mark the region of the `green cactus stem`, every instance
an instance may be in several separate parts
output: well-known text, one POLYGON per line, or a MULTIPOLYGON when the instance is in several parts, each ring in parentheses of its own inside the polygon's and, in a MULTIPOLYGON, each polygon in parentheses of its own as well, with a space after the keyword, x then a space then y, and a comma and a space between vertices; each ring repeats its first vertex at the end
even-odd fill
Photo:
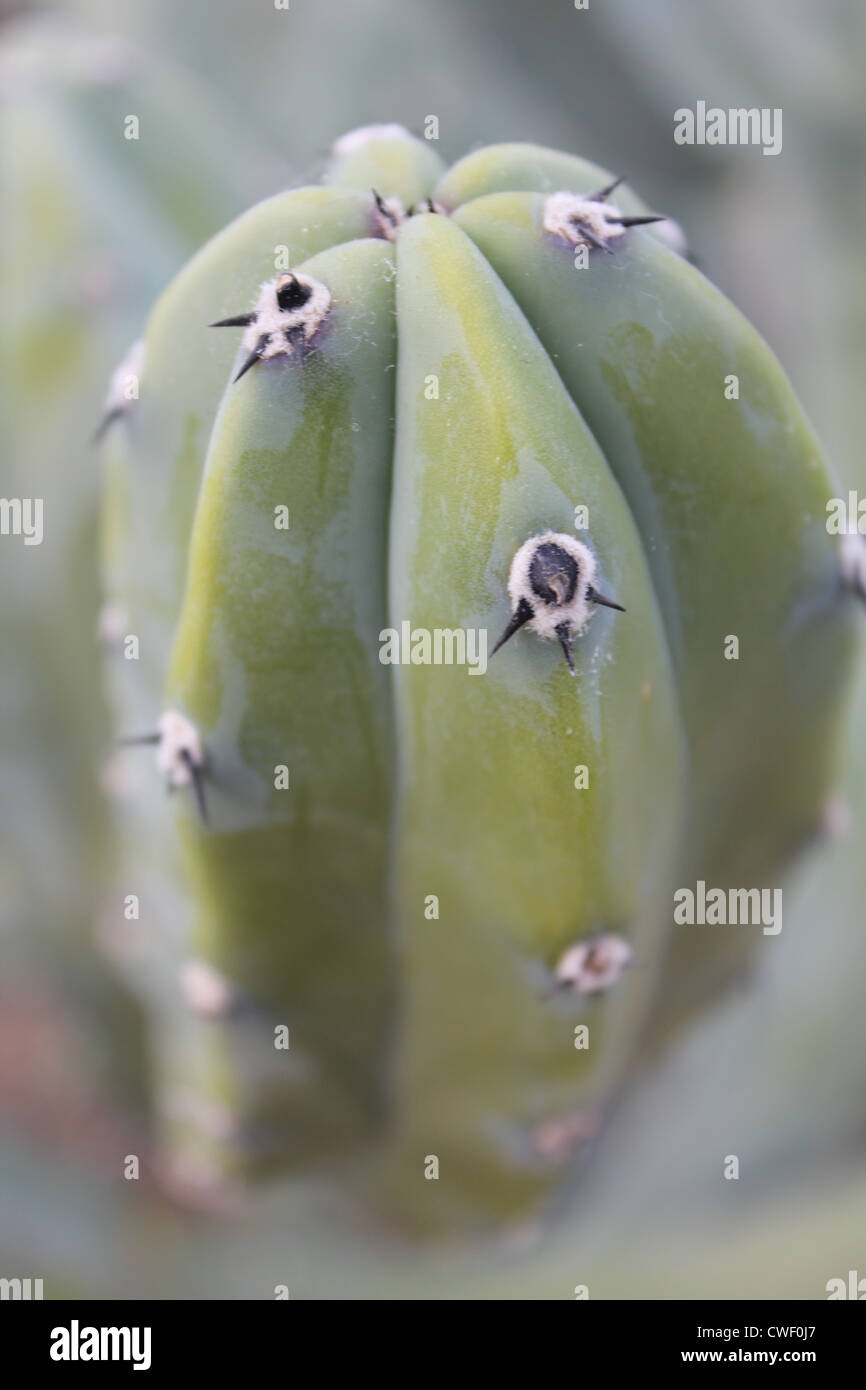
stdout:
POLYGON ((112 681, 119 731, 153 739, 157 765, 148 774, 141 749, 123 752, 132 783, 117 808, 128 842, 122 875, 136 874, 153 924, 142 991, 166 1030, 157 1073, 165 1114, 178 1116, 177 1095, 199 1099, 165 1127, 167 1161, 216 1185, 271 1167, 325 1171, 413 1230, 464 1233, 522 1217, 559 1190, 633 1066, 646 1031, 658 1038, 746 966, 764 940, 758 925, 725 940, 674 928, 673 890, 697 877, 764 885, 819 822, 832 782, 854 626, 839 545, 822 524, 830 483, 813 438, 771 353, 719 293, 671 247, 672 229, 602 169, 531 146, 493 147, 444 172, 427 143, 391 126, 367 128, 339 141, 324 187, 299 189, 258 205, 205 247, 162 297, 145 332, 140 398, 105 429, 107 590, 141 638, 142 660, 112 681))

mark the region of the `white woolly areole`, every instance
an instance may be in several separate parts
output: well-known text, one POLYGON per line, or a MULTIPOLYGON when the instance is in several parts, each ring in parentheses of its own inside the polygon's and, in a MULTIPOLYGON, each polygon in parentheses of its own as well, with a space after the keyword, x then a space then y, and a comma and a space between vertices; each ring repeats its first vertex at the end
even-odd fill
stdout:
POLYGON ((294 349, 286 334, 289 330, 303 328, 305 342, 309 342, 326 318, 332 302, 330 292, 323 284, 308 276, 300 274, 279 276, 262 284, 253 311, 255 317, 245 330, 242 340, 243 347, 249 352, 255 350, 261 338, 267 334, 267 342, 259 356, 264 359, 282 355, 291 355, 294 349), (277 299, 278 291, 294 280, 312 292, 304 304, 292 309, 281 309, 277 299))
POLYGON ((143 370, 146 353, 146 342, 141 339, 133 343, 122 361, 112 374, 105 399, 104 408, 106 414, 129 408, 137 396, 130 398, 128 392, 131 381, 139 379, 143 370))
POLYGON ((396 240, 397 234, 407 215, 402 201, 397 196, 391 196, 374 203, 372 219, 373 225, 373 234, 392 242, 396 240))
POLYGON ((545 203, 543 226, 548 233, 574 245, 592 245, 599 242, 603 247, 612 239, 622 236, 626 230, 617 220, 623 215, 617 207, 608 203, 589 200, 567 192, 559 192, 550 196, 545 203))
POLYGON ((197 1016, 208 1019, 224 1018, 229 1015, 235 1002, 234 993, 228 980, 207 962, 195 959, 187 962, 180 970, 180 980, 184 996, 190 1008, 197 1016))
POLYGON ((340 159, 362 149, 371 142, 382 139, 397 139, 414 140, 408 129, 398 123, 373 124, 357 128, 341 136, 333 145, 333 155, 340 159))
POLYGON ((567 534, 548 531, 527 540, 516 553, 512 561, 507 586, 513 612, 524 599, 533 611, 533 616, 526 625, 542 637, 558 640, 557 627, 567 621, 572 635, 580 632, 594 612, 594 606, 587 596, 588 587, 592 584, 596 571, 596 561, 592 552, 586 545, 567 534), (578 570, 574 596, 567 604, 548 604, 534 592, 530 579, 530 567, 536 551, 544 544, 555 544, 574 558, 578 570))
POLYGON ((843 582, 848 589, 866 598, 866 539, 857 533, 847 533, 842 536, 840 548, 843 582))
POLYGON ((633 954, 631 947, 624 939, 612 934, 603 934, 579 943, 568 950, 557 964, 555 973, 558 983, 569 985, 577 994, 592 994, 605 991, 615 983, 632 960, 633 954))
POLYGON ((185 716, 175 711, 166 711, 159 720, 158 728, 160 739, 156 751, 157 767, 166 776, 169 786, 177 788, 189 786, 192 782, 191 767, 202 769, 205 764, 204 746, 196 728, 185 716))

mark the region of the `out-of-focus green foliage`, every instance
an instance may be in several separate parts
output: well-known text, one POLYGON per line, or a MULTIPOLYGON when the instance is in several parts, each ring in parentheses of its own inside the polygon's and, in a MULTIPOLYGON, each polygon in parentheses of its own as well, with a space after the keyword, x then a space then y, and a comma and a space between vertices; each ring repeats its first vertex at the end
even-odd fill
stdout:
POLYGON ((2 663, 0 702, 4 722, 3 873, 7 912, 23 927, 58 927, 58 949, 72 916, 92 914, 93 853, 102 830, 93 782, 98 750, 105 747, 98 672, 95 500, 99 469, 92 444, 111 365, 139 331, 145 308, 177 266, 205 237, 261 190, 285 176, 279 162, 224 128, 221 115, 192 82, 164 63, 155 64, 122 38, 38 22, 8 28, 0 59, 0 116, 3 138, 0 291, 3 327, 0 370, 4 403, 4 495, 44 499, 45 537, 41 546, 25 547, 19 538, 3 545, 3 648, 15 658, 2 663), (124 138, 129 115, 139 119, 139 139, 124 138))
MULTIPOLYGON (((99 467, 92 439, 101 415, 109 368, 139 331, 145 309, 173 271, 227 217, 286 176, 280 160, 225 126, 219 107, 171 63, 155 63, 124 38, 42 18, 7 26, 0 52, 0 247, 0 390, 3 400, 3 496, 42 499, 45 532, 41 545, 25 546, 21 537, 4 538, 0 552, 1 634, 0 709, 4 734, 0 759, 0 880, 7 983, 13 956, 34 958, 81 996, 87 1017, 114 1019, 121 1004, 88 946, 100 908, 101 868, 108 829, 98 783, 100 765, 108 750, 98 649, 97 510, 99 467), (130 115, 138 118, 138 140, 125 138, 130 115)), ((98 1028, 95 1042, 106 1065, 106 1036, 98 1028)))

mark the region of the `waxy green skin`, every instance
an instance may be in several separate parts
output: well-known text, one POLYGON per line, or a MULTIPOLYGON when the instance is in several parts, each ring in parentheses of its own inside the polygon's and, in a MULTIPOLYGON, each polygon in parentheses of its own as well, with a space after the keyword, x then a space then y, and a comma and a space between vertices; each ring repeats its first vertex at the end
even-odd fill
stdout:
MULTIPOLYGON (((455 163, 441 178, 433 195, 436 202, 450 212, 490 194, 522 191, 552 194, 564 191, 586 196, 597 194, 615 182, 615 176, 611 172, 587 160, 533 144, 516 142, 492 145, 471 153, 455 163)), ((643 215, 652 211, 624 180, 616 184, 608 199, 626 215, 643 215)), ((661 224, 649 224, 644 234, 669 245, 669 235, 661 224)))
MULTIPOLYGON (((436 187, 434 197, 450 210, 487 194, 519 190, 553 193, 564 190, 587 195, 599 191, 613 180, 613 175, 599 166, 582 158, 526 142, 511 142, 488 146, 464 156, 445 172, 436 187)), ((624 186, 616 189, 616 202, 627 212, 643 212, 646 205, 624 186)))
POLYGON ((276 1119, 273 1093, 261 1099, 272 1139, 293 1157, 306 1157, 314 1135, 336 1146, 361 1110, 387 1106, 386 1137, 363 1174, 408 1221, 430 1227, 502 1218, 551 1181, 533 1146, 534 1129, 583 1101, 597 1103, 642 1015, 650 972, 633 972, 612 1009, 593 1009, 594 1050, 575 1051, 571 1016, 543 1001, 549 971, 568 944, 602 927, 619 931, 651 962, 677 813, 679 739, 668 659, 640 545, 616 486, 528 326, 466 239, 443 218, 428 216, 408 224, 399 241, 397 448, 391 480, 394 301, 393 253, 384 242, 354 242, 298 267, 330 288, 335 305, 321 341, 304 362, 264 362, 227 391, 215 424, 192 534, 188 583, 168 681, 167 702, 193 718, 209 749, 211 830, 188 822, 184 835, 197 907, 193 953, 215 965, 270 1020, 290 1022, 293 1052, 316 1068, 315 1087, 287 1089, 276 1119), (465 668, 385 667, 378 660, 379 632, 386 627, 502 627, 508 618, 501 577, 520 538, 545 525, 570 526, 576 487, 611 518, 596 539, 612 556, 608 583, 630 593, 634 622, 621 628, 604 612, 580 647, 587 668, 573 682, 556 647, 507 653, 494 674, 472 678, 465 668), (418 1163, 433 1129, 449 1179, 417 1201, 418 1163), (290 794, 270 787, 278 763, 291 768, 290 794), (522 389, 514 390, 510 352, 516 346, 525 367, 522 389), (274 534, 274 507, 290 505, 291 530, 274 534), (544 1078, 543 1089, 513 1086, 521 1067, 544 1078), (441 379, 441 399, 427 402, 423 386, 431 370, 441 379), (574 766, 591 766, 591 789, 575 791, 574 766), (429 893, 440 898, 438 922, 423 915, 429 893))
MULTIPOLYGON (((839 713, 855 640, 855 603, 841 591, 838 540, 826 530, 826 500, 834 492, 813 434, 775 358, 741 314, 689 264, 636 229, 609 255, 594 253, 586 271, 574 266, 573 250, 543 231, 544 196, 511 192, 484 196, 458 210, 454 219, 475 241, 527 312, 626 493, 640 529, 663 612, 679 685, 690 752, 690 830, 683 857, 683 882, 751 886, 777 884, 783 859, 820 831, 821 812, 836 783, 839 713), (733 635, 739 642, 738 660, 725 659, 726 644, 733 635), (727 399, 724 388, 735 376, 740 399, 727 399)), ((695 987, 694 957, 718 952, 720 973, 735 971, 753 940, 716 931, 709 942, 683 941, 686 953, 675 994, 683 1004, 695 987)))
POLYGON ((250 307, 260 283, 272 277, 279 248, 285 247, 293 265, 330 246, 368 235, 371 210, 370 195, 309 187, 282 194, 256 205, 212 240, 188 264, 156 304, 145 332, 146 351, 137 404, 107 437, 106 446, 118 505, 110 520, 106 563, 108 596, 125 603, 142 639, 144 668, 154 676, 146 697, 161 698, 167 657, 173 638, 186 576, 190 531, 210 434, 238 344, 224 332, 203 332, 208 323, 250 307))
POLYGON ((227 389, 212 434, 191 541, 189 577, 168 678, 167 703, 188 713, 202 733, 209 752, 208 800, 211 828, 184 827, 189 873, 199 908, 193 932, 193 953, 215 965, 262 1016, 262 1034, 281 1022, 291 1029, 288 1064, 300 1077, 284 1101, 288 1152, 308 1147, 317 1128, 341 1132, 356 1122, 356 1111, 375 1106, 389 1012, 388 833, 391 782, 390 693, 386 670, 378 660, 378 634, 385 620, 385 571, 393 405, 394 253, 382 240, 355 240, 303 263, 300 270, 327 285, 333 299, 326 329, 303 363, 283 357, 263 363, 227 389), (289 790, 275 789, 275 770, 289 768, 289 790), (275 512, 289 507, 289 529, 275 528, 275 512))
MULTIPOLYGON (((714 624, 729 616, 717 592, 732 567, 712 510, 697 509, 692 562, 714 545, 726 554, 715 583, 659 566, 645 527, 657 521, 667 488, 642 511, 631 471, 620 468, 609 382, 580 394, 550 342, 561 267, 525 220, 544 200, 497 203, 490 179, 530 179, 525 146, 471 156, 442 179, 426 143, 392 135, 338 163, 326 191, 302 190, 261 206, 208 246, 164 298, 151 324, 141 399, 115 439, 114 571, 152 629, 148 673, 118 697, 121 712, 178 708, 196 723, 207 747, 208 826, 179 792, 180 846, 164 847, 171 823, 153 790, 144 797, 150 869, 173 918, 159 975, 192 955, 221 972, 237 1003, 231 1016, 188 1027, 171 1001, 162 1068, 169 1090, 209 1099, 211 1123, 167 1126, 189 1169, 243 1174, 272 1162, 332 1163, 380 1209, 416 1230, 465 1232, 522 1215, 560 1185, 560 1170, 626 1073, 656 998, 679 970, 692 997, 715 990, 731 964, 691 943, 663 967, 675 886, 718 834, 712 797, 725 801, 729 761, 749 769, 738 720, 700 731, 695 707, 725 679, 721 643, 701 631, 699 601, 714 624), (579 535, 597 554, 600 587, 625 605, 625 615, 599 608, 575 643, 576 680, 556 647, 525 628, 495 656, 483 677, 459 666, 383 666, 378 651, 385 628, 486 629, 491 647, 507 623, 509 560, 527 537, 547 529, 579 535), (207 334, 203 324, 245 310, 273 268, 273 244, 289 242, 292 266, 329 287, 334 308, 304 356, 263 361, 232 383, 245 354, 229 329, 207 334), (634 945, 636 966, 607 995, 550 998, 551 974, 564 950, 598 930, 614 931, 634 945), (459 213, 410 217, 390 244, 368 238, 376 223, 371 188, 410 204, 428 196, 459 213), (533 258, 536 298, 508 259, 513 236, 533 258), (553 1159, 542 1134, 564 1121, 573 1134, 553 1159), (290 1052, 274 1054, 273 1028, 283 1023, 291 1032, 290 1052), (575 506, 589 507, 589 530, 574 533, 575 506), (575 1047, 575 1024, 589 1024, 590 1048, 575 1047), (288 532, 273 527, 278 506, 290 509, 288 532), (701 669, 686 672, 684 631, 701 669), (424 1181, 430 1155, 440 1160, 439 1181, 424 1181), (274 788, 279 766, 290 769, 289 791, 274 788), (688 857, 685 818, 702 853, 688 857), (587 766, 589 788, 575 789, 575 769, 587 766), (298 210, 294 243, 284 227, 298 210)), ((798 717, 778 718, 789 605, 808 595, 833 621, 814 624, 830 692, 843 664, 829 549, 812 524, 780 580, 747 521, 753 579, 776 582, 765 615, 746 629, 776 642, 748 696, 783 754, 804 735, 798 717)), ((767 791, 762 811, 772 827, 763 864, 791 843, 791 822, 815 824, 837 707, 804 672, 807 791, 791 772, 788 802, 767 791)), ((695 426, 663 376, 645 393, 676 447, 695 426)), ((593 251, 585 276, 608 275, 653 244, 648 234, 630 230, 611 258, 593 251)), ((571 160, 566 172, 592 192, 608 181, 603 172, 571 160)), ((781 392, 777 367, 757 354, 762 392, 781 392)), ((659 280, 676 303, 680 285, 660 251, 659 280)), ((785 483, 771 468, 758 501, 768 507, 785 483)), ((814 521, 817 482, 798 501, 814 521)), ((781 541, 798 538, 785 502, 781 541)), ((545 151, 547 181, 564 157, 545 151)))
MULTIPOLYGON (((192 524, 211 432, 237 353, 237 334, 208 328, 210 322, 250 307, 261 282, 273 276, 275 257, 286 246, 294 264, 333 244, 366 237, 373 209, 371 195, 312 187, 293 190, 256 205, 201 249, 157 302, 145 331, 146 350, 139 398, 108 431, 103 444, 106 484, 102 548, 106 598, 124 613, 125 629, 139 636, 139 660, 130 662, 113 656, 107 674, 118 733, 126 736, 150 732, 165 705, 165 682, 186 583, 192 524)), ((247 1116, 256 1114, 262 1102, 256 1076, 266 1076, 266 1097, 271 1094, 274 1063, 273 1037, 235 1022, 216 1024, 193 1018, 179 988, 179 971, 190 956, 198 908, 173 816, 166 814, 166 792, 138 749, 123 753, 124 794, 114 800, 122 847, 117 877, 117 900, 141 885, 143 933, 123 966, 134 988, 159 1015, 154 1027, 154 1084, 166 1129, 166 1164, 185 1185, 187 1170, 198 1174, 195 1184, 248 1166, 247 1116), (187 1099, 192 1094, 207 1098, 198 1108, 220 1114, 229 1106, 240 1119, 221 1146, 205 1133, 187 1099)))
POLYGON ((398 386, 389 568, 390 624, 426 628, 482 627, 495 639, 510 616, 503 583, 512 555, 526 537, 546 528, 573 532, 575 495, 591 500, 603 588, 629 598, 627 618, 600 609, 576 643, 577 680, 571 678, 558 647, 525 632, 495 656, 485 676, 470 676, 464 667, 396 666, 397 819, 392 847, 402 956, 403 1018, 394 1070, 397 1156, 386 1166, 391 1202, 401 1201, 410 1220, 471 1226, 523 1203, 550 1180, 532 1147, 543 1122, 597 1106, 617 1071, 646 1005, 678 818, 681 762, 676 702, 663 634, 640 543, 618 487, 526 320, 467 238, 445 217, 425 214, 404 225, 397 243, 398 386), (641 964, 607 1000, 543 1003, 544 975, 569 945, 602 928, 629 937, 641 964), (418 1154, 438 1155, 442 1176, 418 1192, 418 1154), (576 1052, 572 1033, 577 1020, 590 1023, 592 1047, 576 1052), (439 920, 424 919, 425 895, 437 894, 439 920), (576 765, 589 766, 590 788, 575 790, 576 765), (438 399, 425 390, 432 373, 438 384, 438 399))
POLYGON ((342 152, 336 150, 325 169, 324 180, 327 185, 355 190, 374 189, 382 196, 399 198, 407 210, 430 195, 446 169, 432 143, 395 132, 393 127, 370 127, 368 137, 364 142, 342 152))

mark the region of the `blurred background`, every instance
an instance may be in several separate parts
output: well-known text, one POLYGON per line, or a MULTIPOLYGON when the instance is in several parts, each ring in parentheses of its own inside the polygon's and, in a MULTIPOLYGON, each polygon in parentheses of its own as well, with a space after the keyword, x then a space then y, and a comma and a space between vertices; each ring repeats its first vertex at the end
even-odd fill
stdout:
POLYGON ((268 0, 83 0, 32 6, 0 3, 2 266, 3 495, 45 498, 44 543, 0 542, 0 724, 0 1276, 44 1277, 47 1297, 269 1298, 280 1282, 296 1297, 571 1298, 575 1283, 590 1283, 593 1297, 824 1297, 827 1279, 866 1269, 866 678, 861 668, 847 770, 828 844, 807 854, 786 885, 785 928, 760 975, 709 1012, 626 1099, 606 1132, 580 1201, 544 1235, 525 1231, 492 1252, 419 1256, 409 1248, 370 1248, 354 1214, 308 1183, 271 1186, 229 1223, 189 1212, 158 1187, 150 1172, 146 1038, 136 1008, 98 944, 110 832, 100 781, 109 746, 99 675, 97 554, 99 466, 91 442, 110 374, 161 288, 200 243, 257 198, 315 177, 330 144, 345 129, 398 120, 417 132, 435 114, 446 162, 486 142, 527 139, 581 154, 626 175, 649 203, 682 223, 700 266, 747 314, 773 345, 822 437, 841 489, 866 490, 866 274, 863 262, 866 186, 866 9, 856 0, 592 0, 586 12, 562 0, 293 0, 281 11, 268 0), (710 106, 783 108, 784 146, 777 158, 748 147, 674 146, 674 110, 702 99, 710 106), (131 161, 121 122, 129 111, 147 130, 131 161), (117 1152, 142 1154, 142 1180, 123 1182, 117 1152), (718 1154, 740 1155, 741 1183, 720 1182, 718 1154))

